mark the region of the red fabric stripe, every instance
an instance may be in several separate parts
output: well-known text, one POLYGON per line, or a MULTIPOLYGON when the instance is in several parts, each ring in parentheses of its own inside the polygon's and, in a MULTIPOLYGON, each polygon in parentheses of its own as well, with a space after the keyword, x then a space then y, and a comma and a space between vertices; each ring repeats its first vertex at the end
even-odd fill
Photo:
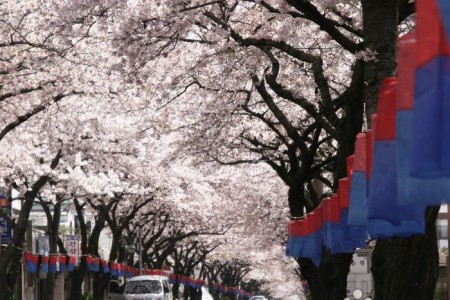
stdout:
POLYGON ((348 180, 349 188, 351 187, 351 180, 353 172, 353 167, 355 156, 356 155, 351 155, 346 158, 347 176, 348 180))
POLYGON ((359 133, 356 138, 355 149, 355 155, 353 163, 353 169, 354 171, 358 171, 365 172, 366 170, 366 134, 364 133, 359 133))
POLYGON ((349 207, 349 183, 348 178, 341 178, 343 179, 339 179, 338 186, 339 184, 339 190, 338 190, 340 209, 347 208, 349 207))
POLYGON ((339 199, 338 195, 333 195, 332 197, 331 195, 330 216, 330 221, 333 222, 339 222, 340 220, 341 215, 339 199))
POLYGON ((414 81, 416 64, 417 46, 415 34, 407 34, 400 38, 398 44, 398 62, 397 75, 398 79, 397 92, 397 97, 396 101, 398 110, 408 110, 413 108, 414 102, 414 81))
POLYGON ((438 6, 435 0, 416 0, 416 35, 418 44, 417 45, 417 66, 422 66, 440 54, 445 55, 450 55, 450 46, 448 42, 438 6))
POLYGON ((396 135, 396 93, 397 81, 395 77, 389 77, 384 79, 382 83, 380 88, 378 100, 377 115, 378 115, 376 131, 375 138, 376 141, 387 140, 391 140, 395 139, 396 135))

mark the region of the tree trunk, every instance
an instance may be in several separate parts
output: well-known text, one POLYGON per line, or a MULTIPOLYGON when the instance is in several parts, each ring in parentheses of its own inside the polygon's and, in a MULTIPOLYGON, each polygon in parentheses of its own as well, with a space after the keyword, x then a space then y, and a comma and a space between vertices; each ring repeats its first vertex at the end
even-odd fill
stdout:
POLYGON ((2 276, 0 276, 0 300, 8 300, 12 297, 14 290, 13 290, 16 280, 20 280, 18 277, 19 271, 23 266, 19 263, 22 261, 22 257, 21 251, 14 247, 9 245, 5 251, 0 256, 0 274, 5 274, 2 276))
POLYGON ((93 299, 104 299, 105 295, 105 292, 108 286, 110 278, 109 273, 107 274, 102 274, 98 272, 94 274, 93 293, 93 299))
POLYGON ((350 253, 329 255, 329 253, 325 253, 322 258, 321 265, 317 268, 310 259, 300 259, 300 268, 302 276, 308 281, 312 299, 315 300, 341 300, 346 297, 347 277, 352 259, 352 254, 350 253))
MULTIPOLYGON (((104 228, 106 223, 106 216, 107 212, 106 208, 102 207, 98 212, 95 225, 92 231, 91 235, 89 239, 89 250, 88 248, 89 253, 99 257, 98 249, 97 245, 98 245, 101 232, 104 228)), ((93 299, 104 299, 106 290, 108 286, 110 278, 110 273, 102 274, 98 272, 94 274, 93 285, 93 299)))
MULTIPOLYGON (((52 217, 50 209, 47 204, 41 203, 46 214, 47 218, 47 224, 49 240, 49 251, 51 255, 57 253, 58 237, 59 228, 61 211, 61 202, 59 201, 54 205, 53 213, 52 217)), ((46 278, 44 282, 44 300, 54 300, 54 289, 55 285, 56 275, 48 272, 46 278)), ((63 200, 59 197, 58 200, 63 200)))
POLYGON ((201 300, 202 298, 202 293, 201 288, 195 288, 189 287, 190 293, 190 299, 193 300, 201 300))
POLYGON ((343 98, 344 105, 343 106, 345 113, 340 120, 336 130, 336 136, 339 146, 337 152, 335 175, 335 183, 337 179, 347 177, 347 171, 346 158, 354 153, 354 149, 356 136, 362 130, 364 110, 363 92, 364 86, 364 63, 358 60, 353 67, 352 81, 343 98))
POLYGON ((82 299, 82 293, 81 288, 82 290, 82 284, 85 273, 85 268, 81 268, 76 270, 70 274, 71 284, 70 283, 71 288, 70 293, 70 300, 77 300, 82 299))
POLYGON ((370 124, 370 116, 376 111, 377 107, 378 90, 383 79, 394 75, 396 70, 398 30, 397 28, 398 20, 398 0, 362 0, 363 14, 364 40, 365 48, 375 54, 374 59, 365 62, 364 71, 364 98, 366 105, 366 115, 369 126, 370 124))
MULTIPOLYGON (((70 274, 71 285, 70 300, 77 300, 82 299, 82 286, 84 278, 86 275, 86 260, 84 256, 80 259, 78 268, 70 274)), ((84 207, 75 197, 74 203, 77 214, 79 221, 81 240, 81 244, 80 246, 82 255, 86 255, 88 253, 87 244, 87 230, 86 223, 84 219, 83 211, 84 207)))
POLYGON ((291 216, 294 217, 300 217, 304 215, 304 183, 297 184, 299 183, 295 182, 292 184, 290 184, 288 192, 288 200, 290 211, 291 216))
POLYGON ((175 283, 174 285, 173 283, 172 289, 173 299, 179 299, 179 287, 180 287, 179 283, 175 283))
POLYGON ((43 295, 43 299, 46 300, 53 300, 54 298, 54 291, 56 276, 56 274, 48 272, 47 275, 46 279, 44 280, 44 284, 43 291, 44 289, 43 295))
POLYGON ((186 286, 184 286, 183 295, 183 299, 187 300, 188 298, 189 300, 189 288, 186 286))
POLYGON ((439 209, 439 207, 431 207, 427 209, 426 230, 426 234, 407 238, 394 238, 383 240, 378 240, 372 256, 372 270, 375 288, 375 299, 380 300, 406 300, 410 299, 421 300, 426 300, 433 299, 438 273, 439 258, 438 254, 437 237, 435 224, 439 209))

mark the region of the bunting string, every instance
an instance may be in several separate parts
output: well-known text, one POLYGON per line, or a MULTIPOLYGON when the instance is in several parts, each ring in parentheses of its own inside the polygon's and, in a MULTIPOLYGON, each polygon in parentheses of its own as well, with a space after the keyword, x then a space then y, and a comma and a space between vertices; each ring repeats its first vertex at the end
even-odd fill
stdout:
MULTIPOLYGON (((23 253, 23 258, 26 266, 27 272, 34 274, 41 272, 59 273, 72 272, 76 269, 75 263, 76 257, 58 253, 52 253, 47 256, 29 251, 11 244, 11 245, 19 250, 23 253)), ((79 258, 84 257, 86 258, 87 271, 92 272, 96 272, 109 273, 111 277, 123 277, 127 279, 140 275, 138 269, 125 263, 119 263, 107 260, 103 260, 99 257, 89 254, 78 255, 79 258)), ((199 289, 203 286, 208 285, 205 281, 180 274, 176 274, 168 270, 148 269, 142 269, 142 275, 158 275, 168 277, 171 284, 181 284, 195 289, 199 289)), ((237 287, 233 287, 222 285, 218 283, 213 283, 209 286, 215 291, 224 294, 238 295, 247 298, 251 298, 252 294, 237 287)))

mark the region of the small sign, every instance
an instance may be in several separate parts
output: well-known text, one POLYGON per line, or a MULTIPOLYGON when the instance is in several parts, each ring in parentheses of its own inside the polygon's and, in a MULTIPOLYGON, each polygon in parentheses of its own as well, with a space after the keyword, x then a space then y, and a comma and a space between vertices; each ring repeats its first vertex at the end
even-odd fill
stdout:
POLYGON ((367 257, 362 257, 354 255, 353 257, 353 261, 350 267, 351 271, 349 272, 354 273, 366 274, 370 272, 369 265, 367 257))
POLYGON ((67 255, 75 257, 75 261, 74 265, 77 266, 79 265, 79 239, 78 235, 66 235, 66 247, 67 255))

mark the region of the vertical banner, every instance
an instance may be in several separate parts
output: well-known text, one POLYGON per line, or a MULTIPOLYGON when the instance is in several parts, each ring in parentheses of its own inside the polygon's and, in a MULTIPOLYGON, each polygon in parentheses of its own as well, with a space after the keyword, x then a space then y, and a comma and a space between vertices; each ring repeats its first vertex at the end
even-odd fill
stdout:
POLYGON ((79 239, 78 235, 66 235, 66 247, 67 255, 71 257, 75 257, 74 267, 79 265, 79 239))
POLYGON ((38 245, 38 254, 42 256, 49 256, 49 237, 45 235, 39 234, 38 239, 37 237, 38 245))
POLYGON ((49 237, 45 235, 41 234, 39 234, 37 238, 38 248, 38 253, 41 257, 40 272, 40 278, 45 278, 47 275, 48 270, 49 272, 49 264, 48 266, 49 258, 49 237))
MULTIPOLYGON (((10 242, 11 241, 11 237, 12 227, 5 219, 0 216, 0 244, 6 244, 10 242)), ((5 196, 0 196, 0 209, 2 210, 9 215, 11 215, 11 203, 10 203, 9 199, 5 198, 5 196)))

